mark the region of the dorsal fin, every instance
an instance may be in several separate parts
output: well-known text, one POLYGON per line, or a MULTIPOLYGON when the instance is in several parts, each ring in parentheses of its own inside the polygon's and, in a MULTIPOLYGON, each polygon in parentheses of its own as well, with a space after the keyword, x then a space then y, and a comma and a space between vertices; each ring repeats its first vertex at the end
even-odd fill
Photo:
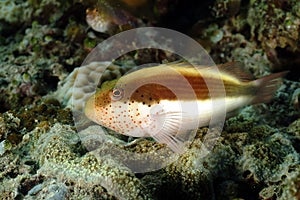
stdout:
MULTIPOLYGON (((255 79, 255 78, 248 69, 245 68, 241 62, 236 62, 232 61, 234 62, 230 62, 222 64, 217 65, 218 69, 220 72, 231 76, 241 81, 250 81, 255 79)), ((190 63, 183 60, 179 60, 171 63, 167 63, 167 65, 169 65, 176 68, 176 67, 193 68, 195 69, 195 66, 194 66, 190 63)), ((199 66, 197 67, 202 67, 197 69, 208 69, 211 67, 209 66, 199 66)))
POLYGON ((178 67, 187 67, 191 66, 192 68, 192 65, 187 62, 183 60, 178 60, 176 61, 175 61, 167 63, 159 64, 161 63, 148 63, 133 67, 128 71, 124 74, 126 75, 142 69, 156 67, 163 67, 167 66, 178 67))
POLYGON ((163 64, 162 63, 162 67, 164 65, 170 66, 175 68, 178 67, 191 68, 195 68, 194 65, 193 65, 189 62, 186 61, 182 59, 179 60, 163 64))
MULTIPOLYGON (((229 63, 221 64, 217 65, 218 69, 220 72, 228 75, 238 80, 243 81, 250 81, 255 79, 255 77, 244 67, 243 67, 242 63, 238 62, 227 62, 229 63)), ((186 61, 182 60, 172 62, 163 64, 150 63, 134 67, 125 73, 125 75, 127 75, 140 70, 142 69, 156 67, 167 67, 165 66, 176 68, 174 69, 179 69, 181 73, 194 73, 195 71, 189 69, 197 69, 192 64, 186 61), (184 68, 186 69, 188 70, 184 70, 184 68)), ((212 67, 210 66, 202 66, 198 66, 202 68, 200 69, 208 69, 212 67)))
POLYGON ((228 63, 217 65, 217 66, 221 73, 222 72, 229 75, 233 76, 238 79, 242 81, 247 81, 254 80, 255 78, 250 72, 250 71, 245 68, 242 64, 241 62, 228 62, 228 63))

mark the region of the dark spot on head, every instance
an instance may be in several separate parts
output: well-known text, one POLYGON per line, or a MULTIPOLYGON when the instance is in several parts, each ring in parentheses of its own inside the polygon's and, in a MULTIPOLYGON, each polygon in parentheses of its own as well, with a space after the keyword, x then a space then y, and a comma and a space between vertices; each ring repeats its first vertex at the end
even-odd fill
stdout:
POLYGON ((149 100, 152 101, 152 97, 149 97, 149 100))
POLYGON ((141 95, 142 99, 144 96, 145 95, 141 95))

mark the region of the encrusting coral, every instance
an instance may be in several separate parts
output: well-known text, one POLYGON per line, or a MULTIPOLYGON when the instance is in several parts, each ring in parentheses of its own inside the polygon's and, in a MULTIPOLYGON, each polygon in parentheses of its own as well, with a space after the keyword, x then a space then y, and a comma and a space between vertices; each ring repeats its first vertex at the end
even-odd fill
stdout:
MULTIPOLYGON (((129 169, 117 163, 111 157, 96 158, 93 152, 87 153, 83 156, 77 155, 81 152, 75 153, 80 149, 79 145, 80 139, 74 130, 72 130, 70 126, 62 126, 59 124, 55 124, 49 131, 40 138, 35 151, 35 157, 38 161, 39 159, 40 167, 37 172, 40 176, 49 177, 56 177, 63 182, 65 181, 72 182, 76 185, 84 185, 92 188, 101 185, 107 190, 108 194, 116 195, 117 198, 126 199, 147 199, 147 194, 146 190, 140 182, 129 169)), ((102 192, 104 196, 106 195, 103 188, 102 192)), ((101 192, 99 192, 98 196, 101 196, 101 192)))

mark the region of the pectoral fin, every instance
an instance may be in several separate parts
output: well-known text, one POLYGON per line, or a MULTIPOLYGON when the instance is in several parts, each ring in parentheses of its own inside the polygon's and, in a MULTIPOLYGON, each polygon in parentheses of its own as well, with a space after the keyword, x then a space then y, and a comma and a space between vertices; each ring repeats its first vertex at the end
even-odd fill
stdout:
POLYGON ((172 150, 177 153, 182 154, 184 153, 184 141, 180 140, 180 138, 175 137, 172 132, 167 131, 169 130, 163 129, 160 132, 153 135, 151 135, 157 142, 166 144, 172 150))
POLYGON ((175 152, 180 154, 184 153, 184 142, 186 142, 179 137, 178 138, 178 134, 180 131, 182 120, 182 113, 176 112, 162 112, 158 112, 157 116, 153 116, 154 118, 154 122, 156 122, 156 127, 155 131, 151 132, 149 132, 149 135, 154 138, 157 142, 165 144, 175 152))

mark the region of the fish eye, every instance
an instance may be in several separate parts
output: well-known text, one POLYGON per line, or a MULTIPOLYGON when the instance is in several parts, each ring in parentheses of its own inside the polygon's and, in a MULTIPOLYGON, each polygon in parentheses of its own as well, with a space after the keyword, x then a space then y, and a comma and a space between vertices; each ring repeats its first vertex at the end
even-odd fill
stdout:
POLYGON ((122 99, 123 95, 123 90, 120 88, 114 88, 112 91, 111 95, 111 99, 115 101, 117 101, 121 99, 122 99))

